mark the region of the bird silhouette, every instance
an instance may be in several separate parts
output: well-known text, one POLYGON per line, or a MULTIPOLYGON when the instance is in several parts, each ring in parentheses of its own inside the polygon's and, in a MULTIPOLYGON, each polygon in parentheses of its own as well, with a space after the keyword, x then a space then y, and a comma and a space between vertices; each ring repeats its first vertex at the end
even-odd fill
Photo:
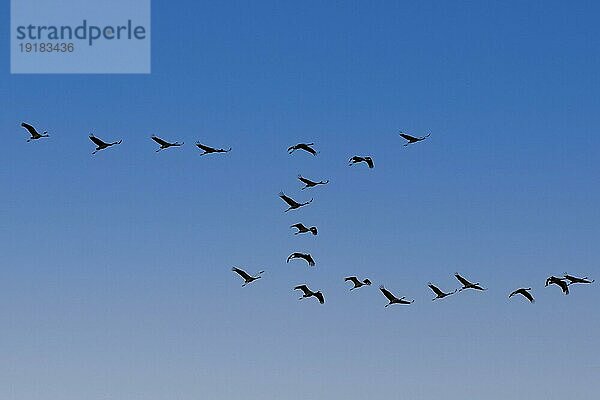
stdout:
POLYGON ((452 292, 444 292, 441 290, 436 286, 430 282, 429 281, 428 286, 435 294, 437 296, 433 298, 432 301, 437 299, 441 299, 451 295, 457 292, 457 288, 452 292))
POLYGON ((296 228, 297 230, 298 231, 293 234, 295 235, 307 233, 311 233, 316 236, 318 232, 317 233, 317 229, 315 226, 309 227, 308 228, 304 225, 301 223, 297 223, 295 224, 290 226, 290 228, 296 228))
POLYGON ((307 262, 309 266, 313 267, 315 266, 315 262, 311 255, 307 253, 294 252, 287 257, 286 263, 289 263, 290 260, 297 259, 303 259, 307 262))
POLYGON ((196 146, 204 152, 200 154, 202 156, 207 154, 218 153, 226 153, 232 151, 231 147, 227 149, 219 149, 208 146, 200 143, 201 142, 196 142, 196 146))
POLYGON ((305 178, 301 175, 298 175, 298 179, 306 185, 300 189, 303 190, 307 188, 311 188, 320 185, 324 185, 329 183, 329 180, 313 181, 309 179, 305 178))
POLYGON ((112 146, 114 145, 118 145, 122 143, 122 140, 116 141, 111 143, 105 142, 97 137, 93 134, 89 134, 89 139, 96 145, 96 149, 92 152, 92 155, 97 153, 97 152, 112 146))
POLYGON ((23 122, 21 124, 22 128, 23 127, 28 131, 31 136, 27 141, 28 142, 29 142, 33 140, 37 140, 41 138, 48 137, 47 131, 45 131, 41 134, 31 125, 27 123, 23 122))
POLYGON ((389 303, 384 306, 387 307, 390 305, 395 304, 411 304, 415 301, 413 300, 409 301, 405 300, 405 296, 399 298, 394 295, 389 291, 382 285, 379 288, 383 295, 388 299, 389 303))
POLYGON ((565 273, 564 278, 569 281, 569 285, 574 284, 589 284, 594 282, 596 280, 591 280, 590 281, 588 277, 579 278, 565 273))
POLYGON ((244 279, 244 284, 243 282, 242 287, 256 280, 261 278, 264 271, 259 271, 257 275, 256 276, 252 276, 245 271, 239 268, 233 266, 232 271, 237 273, 239 275, 244 279))
POLYGON ((306 205, 310 204, 313 200, 312 198, 307 202, 303 203, 299 203, 294 200, 286 195, 282 192, 280 192, 279 195, 280 198, 289 205, 289 208, 284 211, 285 212, 292 210, 297 209, 306 205))
POLYGON ((567 295, 569 294, 569 290, 567 282, 563 278, 559 278, 554 276, 551 276, 546 279, 545 284, 546 287, 551 284, 554 284, 560 287, 564 294, 567 295))
POLYGON ((182 146, 185 143, 173 142, 169 142, 160 138, 155 135, 152 135, 151 138, 153 140, 160 145, 160 147, 156 152, 172 147, 182 146))
POLYGON ((349 159, 349 165, 353 165, 361 162, 365 162, 368 166, 370 169, 374 168, 374 164, 372 158, 368 156, 354 156, 349 159))
POLYGON ((519 294, 523 296, 529 300, 531 304, 535 302, 535 300, 531 294, 528 292, 532 289, 530 288, 520 288, 510 293, 508 297, 510 298, 514 296, 515 295, 519 294))
POLYGON ((344 278, 344 281, 348 281, 352 282, 354 286, 349 290, 353 290, 359 288, 363 286, 369 286, 372 284, 370 280, 368 278, 361 281, 355 276, 351 276, 344 278))
POLYGON ((408 141, 404 144, 404 146, 408 146, 410 144, 416 143, 422 141, 426 139, 431 135, 429 134, 425 135, 427 136, 421 137, 416 137, 400 132, 400 136, 408 141))
POLYGON ((301 290, 304 294, 298 299, 301 300, 305 298, 313 297, 317 298, 320 304, 324 304, 324 298, 323 294, 319 291, 313 292, 313 291, 309 289, 307 285, 303 284, 304 285, 299 285, 295 287, 294 286, 294 290, 301 290))
POLYGON ((456 272, 454 275, 459 282, 463 285, 459 290, 460 291, 467 289, 473 289, 482 291, 487 289, 481 287, 479 283, 473 283, 469 281, 458 273, 456 272))
POLYGON ((316 156, 317 152, 311 146, 315 145, 313 144, 315 143, 299 143, 288 148, 288 153, 291 154, 295 151, 298 150, 303 150, 313 155, 314 156, 316 156))

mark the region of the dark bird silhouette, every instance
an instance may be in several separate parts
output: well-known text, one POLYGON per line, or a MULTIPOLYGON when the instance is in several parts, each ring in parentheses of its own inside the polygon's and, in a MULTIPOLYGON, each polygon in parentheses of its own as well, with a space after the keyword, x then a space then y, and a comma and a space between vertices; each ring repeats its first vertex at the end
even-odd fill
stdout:
POLYGON ((22 121, 21 125, 23 127, 28 131, 31 136, 27 141, 28 142, 49 136, 45 130, 41 135, 32 125, 31 125, 22 121))
POLYGON ((319 291, 314 292, 310 290, 307 286, 308 285, 302 284, 304 285, 299 285, 295 287, 294 286, 294 290, 301 290, 303 293, 302 297, 298 299, 301 300, 305 298, 313 297, 317 298, 320 304, 324 304, 324 298, 323 294, 319 291))
POLYGON ((303 177, 302 175, 298 175, 298 179, 306 185, 300 189, 303 190, 307 188, 311 188, 320 185, 324 185, 329 183, 329 180, 314 181, 311 180, 303 177))
POLYGON ((460 291, 467 289, 473 289, 482 291, 487 289, 481 287, 479 283, 473 283, 469 281, 458 273, 456 272, 454 275, 459 282, 463 285, 459 290, 460 291))
POLYGON ((387 298, 389 302, 385 307, 388 307, 389 305, 396 304, 410 304, 414 302, 414 300, 409 301, 405 300, 405 296, 399 298, 394 295, 389 291, 382 285, 379 288, 383 295, 387 298))
POLYGON ((156 152, 166 149, 170 147, 179 146, 181 146, 185 143, 173 142, 168 142, 160 138, 155 135, 152 135, 151 138, 153 140, 160 145, 160 147, 156 152))
POLYGON ((372 284, 370 280, 368 278, 361 281, 355 276, 345 277, 344 281, 348 281, 352 282, 354 286, 349 290, 355 290, 353 289, 359 288, 366 285, 369 286, 372 284))
POLYGON ((282 192, 280 192, 279 195, 280 198, 289 205, 289 208, 284 211, 286 212, 292 210, 297 209, 306 205, 310 204, 313 200, 312 197, 310 201, 303 203, 299 203, 287 196, 282 192))
POLYGON ((111 143, 105 142, 97 137, 93 134, 89 134, 89 139, 97 146, 95 150, 91 154, 96 154, 97 152, 112 146, 114 145, 118 145, 122 143, 122 140, 116 141, 111 143))
POLYGON ((218 153, 226 153, 232 150, 231 147, 227 149, 219 149, 204 145, 199 142, 196 142, 196 146, 204 152, 200 154, 202 156, 207 154, 218 153))
POLYGON ((404 145, 404 146, 408 146, 410 144, 416 143, 422 141, 426 139, 431 135, 429 134, 425 135, 427 136, 421 137, 416 137, 400 132, 400 136, 408 141, 404 145))
POLYGON ((457 292, 457 288, 452 292, 444 292, 441 290, 436 286, 430 282, 429 281, 428 286, 435 294, 437 296, 431 300, 441 299, 451 295, 457 292))
POLYGON ((354 156, 349 159, 349 165, 353 165, 361 162, 365 162, 368 166, 370 169, 374 168, 374 164, 372 158, 368 156, 354 156))
POLYGON ((313 267, 315 266, 315 262, 311 255, 306 253, 294 252, 287 257, 286 263, 289 263, 290 260, 295 259, 303 259, 307 262, 309 266, 313 267))
POLYGON ((563 279, 565 278, 560 278, 553 276, 551 276, 546 279, 545 285, 546 287, 551 284, 555 284, 555 285, 559 286, 565 295, 568 295, 569 293, 568 283, 563 279))
POLYGON ((315 143, 299 143, 288 148, 288 153, 291 154, 295 151, 298 150, 303 150, 313 155, 314 156, 316 156, 317 152, 311 146, 315 145, 313 144, 315 143))
POLYGON ((568 285, 575 284, 589 284, 594 282, 595 280, 591 279, 590 281, 588 277, 579 278, 565 273, 564 278, 569 281, 568 285))
POLYGON ((296 228, 298 231, 293 234, 297 235, 300 234, 309 233, 309 232, 316 236, 317 234, 317 228, 314 226, 308 228, 304 225, 301 223, 297 223, 295 224, 290 226, 290 228, 296 228))
POLYGON ((520 288, 510 293, 508 297, 510 298, 514 296, 515 295, 519 294, 523 296, 528 299, 532 304, 533 302, 534 304, 535 300, 531 294, 530 295, 529 290, 531 290, 531 288, 520 288))
POLYGON ((233 266, 232 270, 242 277, 244 280, 244 284, 243 282, 242 287, 256 280, 261 278, 261 275, 265 272, 263 271, 259 271, 257 275, 258 276, 252 276, 245 271, 239 268, 233 266))

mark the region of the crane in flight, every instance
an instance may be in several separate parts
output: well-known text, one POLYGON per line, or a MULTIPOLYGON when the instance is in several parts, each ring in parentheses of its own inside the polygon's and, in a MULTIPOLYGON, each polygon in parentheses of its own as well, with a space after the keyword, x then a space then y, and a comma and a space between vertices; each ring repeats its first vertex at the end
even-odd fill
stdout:
POLYGON ((37 140, 41 138, 49 137, 47 130, 40 134, 33 126, 27 123, 23 122, 22 121, 21 126, 24 128, 29 132, 30 136, 30 138, 26 141, 29 142, 33 140, 37 140))
POLYGON ((314 156, 316 156, 317 152, 311 146, 315 145, 313 144, 315 143, 299 143, 297 144, 289 147, 288 149, 288 153, 291 154, 295 151, 298 150, 302 150, 307 152, 313 155, 314 156))
POLYGON ((371 157, 367 156, 354 156, 349 159, 349 164, 350 166, 358 163, 365 162, 368 166, 370 169, 374 168, 374 163, 371 157))
POLYGON ((306 284, 300 285, 294 287, 294 290, 301 290, 304 294, 298 299, 301 300, 305 298, 314 297, 318 300, 320 304, 324 304, 324 298, 323 294, 319 291, 314 292, 308 288, 309 287, 306 284))
POLYGON ((306 185, 300 189, 303 190, 307 188, 311 188, 320 185, 325 185, 329 183, 329 180, 313 181, 300 175, 298 175, 298 179, 306 185))
POLYGON ((287 257, 286 263, 289 263, 290 260, 297 259, 301 259, 305 260, 308 264, 309 266, 313 267, 315 266, 315 262, 311 255, 307 253, 294 252, 287 257))
POLYGON ((565 279, 569 281, 568 285, 575 284, 590 284, 594 282, 595 280, 591 279, 590 281, 588 277, 579 278, 566 273, 563 275, 565 279))
POLYGON ((545 283, 545 287, 546 287, 551 284, 554 284, 560 287, 564 294, 567 295, 569 294, 569 289, 568 284, 565 280, 565 278, 560 278, 553 276, 551 276, 546 279, 545 283))
POLYGON ((96 149, 92 152, 92 155, 96 154, 97 152, 112 146, 114 145, 118 145, 122 143, 122 140, 117 141, 110 143, 104 141, 97 137, 93 134, 89 134, 89 139, 96 145, 96 149))
POLYGON ((431 300, 441 299, 451 295, 457 292, 457 288, 452 292, 444 292, 432 283, 430 281, 427 286, 433 291, 436 296, 431 300))
POLYGON ((467 289, 473 289, 483 291, 487 289, 481 287, 479 283, 473 283, 469 281, 465 278, 461 276, 457 271, 454 275, 458 281, 462 284, 462 287, 457 290, 461 291, 467 289))
POLYGON ((155 135, 152 135, 151 138, 153 140, 160 145, 160 147, 156 152, 172 147, 176 147, 181 146, 185 143, 174 142, 170 142, 166 141, 155 135))
POLYGON ((387 307, 390 305, 395 304, 404 304, 406 305, 411 304, 415 301, 413 300, 409 301, 405 300, 405 296, 399 298, 394 295, 389 291, 382 285, 379 288, 383 295, 388 299, 389 303, 384 306, 387 307))
POLYGON ((312 197, 308 202, 303 203, 299 203, 294 200, 286 195, 282 192, 280 192, 279 195, 280 198, 289 205, 289 208, 284 211, 285 212, 292 210, 294 210, 309 204, 313 201, 312 197))
POLYGON ((227 149, 220 149, 211 147, 200 143, 201 142, 196 142, 196 146, 204 152, 199 155, 202 156, 207 154, 218 153, 226 153, 231 151, 232 149, 231 147, 227 149))
POLYGON ((233 266, 232 271, 234 272, 241 276, 244 280, 244 282, 241 287, 243 287, 252 282, 261 278, 264 271, 259 271, 257 275, 256 276, 252 276, 245 271, 239 268, 233 266))
POLYGON ((307 233, 312 233, 312 235, 316 236, 318 232, 316 226, 308 227, 301 223, 297 223, 295 224, 290 226, 290 228, 296 228, 297 230, 298 231, 293 234, 295 235, 307 233))
POLYGON ((520 288, 510 293, 508 297, 510 298, 518 294, 524 296, 530 303, 534 303, 536 301, 535 300, 529 291, 532 289, 530 288, 520 288))
POLYGON ((352 282, 354 286, 349 290, 353 290, 359 288, 363 286, 369 286, 373 283, 367 278, 362 281, 361 281, 355 276, 351 276, 344 278, 344 281, 348 281, 352 282))
POLYGON ((400 132, 399 135, 407 141, 404 145, 404 146, 408 146, 410 144, 417 143, 426 139, 431 135, 429 134, 425 135, 427 136, 421 137, 415 137, 402 132, 400 132))

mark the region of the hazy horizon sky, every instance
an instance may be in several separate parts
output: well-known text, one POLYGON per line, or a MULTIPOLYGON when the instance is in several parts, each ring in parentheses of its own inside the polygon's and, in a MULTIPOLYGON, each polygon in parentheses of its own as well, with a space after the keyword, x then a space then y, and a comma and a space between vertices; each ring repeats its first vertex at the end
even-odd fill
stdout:
POLYGON ((0 65, 0 127, 4 141, 0 153, 2 267, 0 271, 0 398, 10 400, 363 399, 370 395, 404 399, 596 399, 599 389, 600 284, 573 286, 567 297, 555 286, 543 287, 546 276, 567 273, 599 279, 600 191, 598 184, 600 137, 600 29, 597 22, 600 6, 593 2, 259 2, 182 3, 152 3, 152 73, 148 75, 10 75, 8 27, 0 32, 0 51, 7 56, 0 65), (447 291, 459 287, 454 271, 488 288, 487 292, 466 292, 432 303, 429 280, 447 291), (304 283, 324 293, 326 302, 321 306, 313 299, 298 301, 293 286, 304 283), (389 307, 377 287, 381 284, 416 303, 389 307), (90 132, 107 141, 123 139, 122 144, 91 156, 90 132), (311 206, 286 213, 279 191, 303 201, 315 197, 311 206), (234 149, 228 154, 199 157, 194 141, 234 149), (232 265, 253 273, 264 268, 264 278, 244 288, 232 265), (50 133, 51 137, 28 144, 22 120, 50 133), (318 226, 319 236, 294 236, 288 226, 297 222, 318 226), (301 191, 296 175, 330 180, 329 185, 301 191), (284 262, 292 251, 312 252, 317 264, 312 270, 302 261, 284 262), (287 155, 290 144, 315 141, 318 157, 302 152, 287 155), (418 136, 431 132, 429 140, 404 148, 399 129, 418 136), (186 145, 157 153, 151 134, 186 145), (506 296, 517 287, 532 287, 536 303, 506 296), (347 165, 350 155, 372 155, 376 168, 347 165), (371 278, 374 285, 349 292, 348 275, 371 278))

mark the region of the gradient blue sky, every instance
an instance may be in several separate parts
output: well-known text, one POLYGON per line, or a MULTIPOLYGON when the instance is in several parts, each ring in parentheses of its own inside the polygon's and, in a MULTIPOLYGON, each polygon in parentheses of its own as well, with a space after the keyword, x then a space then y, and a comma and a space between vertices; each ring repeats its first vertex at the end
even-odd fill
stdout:
POLYGON ((9 24, 0 32, 0 101, 1 159, 0 398, 14 400, 363 399, 369 396, 414 399, 446 398, 597 399, 600 371, 599 286, 574 287, 569 297, 543 285, 546 276, 565 272, 599 278, 600 190, 598 186, 600 127, 600 7, 594 2, 519 1, 507 2, 236 2, 212 4, 184 1, 152 4, 152 75, 9 75, 9 24), (486 293, 464 293, 433 304, 426 283, 432 280, 444 288, 456 288, 455 270, 490 288, 486 293), (304 282, 325 293, 326 305, 298 300, 291 287, 304 282), (382 282, 392 291, 416 300, 412 306, 384 308, 386 301, 376 288, 382 282), (309 208, 286 214, 277 193, 281 190, 300 199, 316 198, 309 208), (245 288, 229 269, 235 264, 252 272, 265 268, 265 278, 245 288), (110 140, 123 138, 123 144, 92 157, 88 133, 110 140), (225 156, 198 157, 195 140, 235 149, 225 156), (27 144, 22 119, 50 132, 52 139, 27 144), (405 149, 396 132, 401 129, 417 134, 432 132, 431 140, 405 149), (187 143, 184 147, 155 154, 151 133, 187 143), (285 264, 287 254, 296 250, 313 252, 318 267, 311 271, 301 262, 285 264), (319 226, 319 237, 294 237, 287 226, 300 221, 319 226), (373 286, 350 293, 342 278, 350 273, 371 278, 373 286), (302 192, 296 174, 332 180, 329 186, 302 192), (286 154, 287 146, 302 141, 315 141, 320 155, 286 154), (347 167, 348 156, 372 154, 377 168, 347 167), (518 286, 532 286, 536 305, 506 295, 518 286))

